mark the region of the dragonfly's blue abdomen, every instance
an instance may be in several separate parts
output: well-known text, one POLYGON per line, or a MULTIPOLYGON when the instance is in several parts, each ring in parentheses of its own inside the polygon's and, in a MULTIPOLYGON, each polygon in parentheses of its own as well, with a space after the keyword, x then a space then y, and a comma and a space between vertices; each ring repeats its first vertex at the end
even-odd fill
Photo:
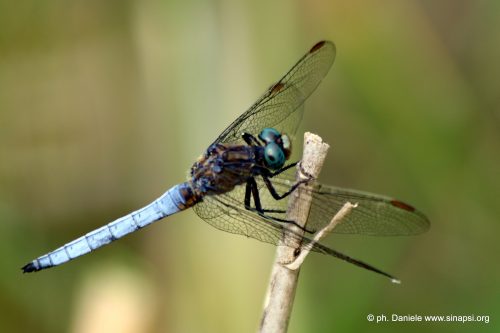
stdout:
POLYGON ((146 226, 167 216, 171 215, 194 205, 197 201, 188 183, 182 183, 171 188, 160 197, 148 205, 87 234, 53 251, 34 260, 23 267, 23 272, 31 272, 59 265, 80 256, 88 253, 110 243, 115 240, 146 226))

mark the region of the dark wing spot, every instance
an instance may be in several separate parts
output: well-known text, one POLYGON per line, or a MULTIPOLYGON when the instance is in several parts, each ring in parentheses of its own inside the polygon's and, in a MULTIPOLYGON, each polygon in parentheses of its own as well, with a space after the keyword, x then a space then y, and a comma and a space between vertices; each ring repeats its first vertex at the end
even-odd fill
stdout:
POLYGON ((285 85, 283 83, 279 82, 272 86, 270 93, 272 97, 273 96, 280 92, 284 87, 285 85))
POLYGON ((401 201, 393 199, 390 203, 394 206, 404 210, 412 212, 415 211, 415 208, 412 206, 401 201))
POLYGON ((317 43, 310 49, 309 53, 313 53, 322 48, 325 43, 325 41, 321 41, 317 43))

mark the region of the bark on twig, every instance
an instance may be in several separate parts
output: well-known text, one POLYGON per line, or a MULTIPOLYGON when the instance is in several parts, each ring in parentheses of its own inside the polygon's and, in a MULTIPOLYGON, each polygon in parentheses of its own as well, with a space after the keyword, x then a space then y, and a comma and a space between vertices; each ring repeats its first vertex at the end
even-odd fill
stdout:
MULTIPOLYGON (((273 267, 264 307, 264 312, 261 321, 260 328, 260 332, 271 333, 281 333, 286 332, 293 304, 298 277, 300 270, 298 266, 296 269, 290 269, 285 265, 291 265, 297 259, 295 250, 301 247, 300 240, 295 237, 282 242, 283 244, 278 246, 276 258, 273 267)), ((296 180, 301 180, 312 176, 314 179, 318 177, 329 147, 319 136, 309 133, 305 133, 303 155, 299 168, 297 169, 296 180)), ((300 185, 290 196, 287 213, 287 220, 292 220, 302 226, 305 226, 309 212, 312 199, 306 190, 308 185, 300 185)), ((301 234, 301 230, 292 224, 287 224, 285 228, 291 228, 294 234, 301 234)))

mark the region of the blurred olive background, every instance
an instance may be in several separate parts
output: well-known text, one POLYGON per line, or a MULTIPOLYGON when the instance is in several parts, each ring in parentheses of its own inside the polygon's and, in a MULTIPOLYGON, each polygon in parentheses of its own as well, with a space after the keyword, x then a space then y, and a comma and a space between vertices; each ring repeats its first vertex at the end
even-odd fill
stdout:
POLYGON ((338 53, 333 68, 307 103, 301 131, 314 131, 332 145, 321 179, 325 183, 391 195, 413 204, 430 216, 432 229, 421 237, 372 237, 332 235, 327 244, 400 277, 404 284, 395 286, 382 277, 322 255, 311 255, 303 266, 289 332, 422 332, 498 332, 500 304, 499 228, 500 204, 500 93, 500 2, 494 1, 172 1, 0 1, 0 317, 0 332, 252 332, 258 327, 275 247, 215 230, 190 211, 173 216, 101 250, 60 267, 35 274, 21 275, 20 267, 36 257, 150 202, 171 186, 185 180, 190 165, 215 137, 321 38, 335 41, 338 53), (490 323, 371 323, 365 318, 369 314, 490 315, 490 323))

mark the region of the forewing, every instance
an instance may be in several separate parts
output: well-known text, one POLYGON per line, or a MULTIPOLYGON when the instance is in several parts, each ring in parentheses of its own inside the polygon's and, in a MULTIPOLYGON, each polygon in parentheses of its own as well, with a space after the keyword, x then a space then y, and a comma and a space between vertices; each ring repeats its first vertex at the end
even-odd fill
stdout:
POLYGON ((235 143, 241 140, 241 134, 246 132, 257 136, 263 128, 272 127, 283 133, 293 136, 302 118, 302 111, 300 107, 316 88, 327 73, 333 63, 336 53, 335 45, 329 41, 321 41, 314 46, 287 72, 283 78, 273 85, 260 97, 258 101, 239 117, 216 139, 214 143, 235 143))

